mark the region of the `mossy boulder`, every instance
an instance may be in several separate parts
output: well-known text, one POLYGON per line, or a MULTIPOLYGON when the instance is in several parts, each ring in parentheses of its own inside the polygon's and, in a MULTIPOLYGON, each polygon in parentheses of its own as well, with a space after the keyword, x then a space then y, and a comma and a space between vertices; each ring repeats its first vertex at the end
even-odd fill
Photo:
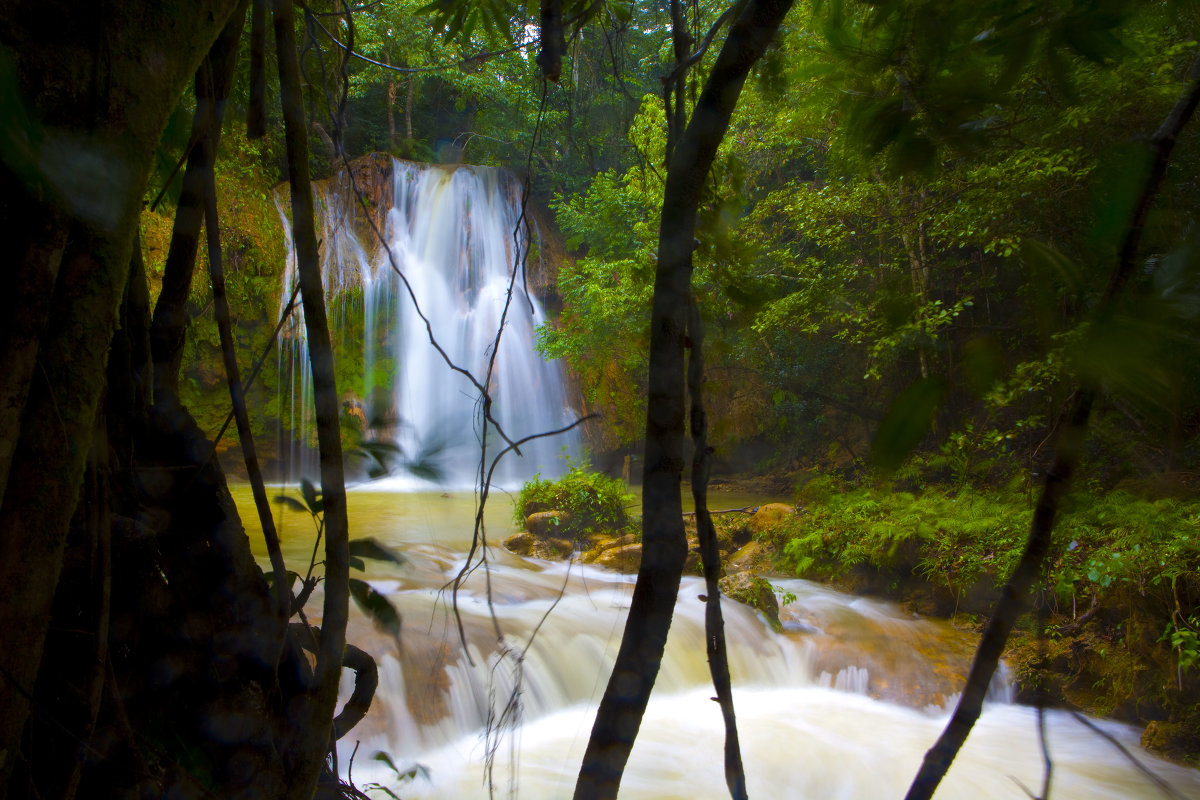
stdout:
POLYGON ((574 519, 573 515, 567 511, 551 509, 532 513, 525 518, 525 529, 530 533, 539 538, 560 538, 561 532, 569 529, 574 519))
POLYGON ((771 584, 764 578, 752 572, 744 571, 728 575, 721 579, 718 584, 722 594, 762 612, 773 630, 780 633, 782 626, 779 617, 779 605, 771 584))
POLYGON ((617 546, 606 549, 595 559, 594 563, 598 566, 625 573, 636 572, 640 566, 642 554, 642 544, 638 542, 617 546))
POLYGON ((507 538, 503 543, 504 547, 515 554, 529 557, 553 560, 560 560, 570 556, 574 549, 573 544, 568 540, 551 537, 540 537, 528 532, 521 532, 507 538))
POLYGON ((796 510, 794 506, 782 503, 768 503, 760 506, 751 518, 747 521, 746 526, 751 534, 756 537, 767 533, 796 514, 796 510))
POLYGON ((728 569, 735 571, 756 570, 768 568, 772 565, 772 551, 762 543, 757 541, 751 541, 734 552, 727 560, 728 569))
POLYGON ((582 563, 594 563, 606 552, 613 549, 627 546, 637 543, 637 537, 634 533, 621 536, 609 536, 597 535, 590 537, 591 546, 581 557, 582 563))

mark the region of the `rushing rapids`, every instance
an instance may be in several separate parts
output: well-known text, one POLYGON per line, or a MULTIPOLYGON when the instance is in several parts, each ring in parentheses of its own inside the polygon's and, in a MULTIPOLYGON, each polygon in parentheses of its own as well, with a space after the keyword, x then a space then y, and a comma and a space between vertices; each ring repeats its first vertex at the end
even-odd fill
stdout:
MULTIPOLYGON (((478 570, 464 584, 458 598, 467 648, 460 643, 447 588, 464 563, 472 523, 473 497, 466 495, 353 491, 349 496, 353 535, 378 537, 410 556, 409 566, 371 565, 370 579, 403 613, 404 627, 399 643, 355 618, 348 639, 372 652, 380 666, 380 685, 370 713, 339 748, 343 775, 358 741, 351 777, 359 787, 378 782, 405 798, 488 798, 484 764, 493 753, 496 794, 535 798, 569 798, 595 712, 619 643, 634 577, 582 566, 532 560, 493 550, 490 579, 478 570), (429 775, 404 781, 369 755, 387 751, 398 765, 423 764, 429 775), (519 698, 519 713, 505 711, 512 696, 519 698)), ((752 798, 900 798, 942 725, 973 654, 974 638, 939 621, 918 618, 889 603, 846 595, 806 581, 779 580, 784 631, 774 634, 758 612, 731 602, 725 608, 736 708, 752 798)), ((701 581, 685 577, 659 680, 622 785, 621 798, 723 798, 721 722, 712 694, 705 656, 701 581)), ((1012 704, 1004 676, 994 683, 990 703, 941 790, 939 798, 1023 798, 1043 785, 1036 710, 1012 704)), ((1169 796, 1106 740, 1063 711, 1047 714, 1048 748, 1054 763, 1052 798, 1152 798, 1169 796)), ((1200 798, 1200 774, 1159 760, 1138 748, 1136 730, 1113 722, 1093 721, 1182 798, 1200 798)), ((312 545, 308 518, 290 511, 285 519, 288 563, 306 561, 312 545)), ((510 526, 504 502, 493 505, 486 521, 495 540, 510 526)), ((249 510, 248 494, 238 500, 249 510)))
MULTIPOLYGON (((561 367, 538 356, 534 331, 544 320, 544 309, 525 281, 531 231, 522 212, 521 184, 505 171, 480 167, 447 168, 389 159, 362 183, 379 183, 363 210, 358 195, 370 187, 352 184, 349 172, 316 188, 323 278, 332 319, 342 327, 339 375, 362 376, 359 385, 342 386, 344 411, 360 420, 369 438, 400 446, 400 463, 418 464, 450 486, 469 487, 476 481, 483 426, 480 393, 466 376, 451 369, 448 360, 487 387, 492 399, 491 413, 511 440, 563 427, 572 421, 561 367)), ((281 418, 287 421, 280 450, 286 462, 288 483, 317 474, 311 413, 311 377, 302 312, 298 307, 292 314, 279 348, 281 418)), ((504 459, 494 480, 509 486, 536 472, 558 474, 562 449, 575 450, 573 434, 528 442, 504 459)), ((280 207, 289 248, 280 312, 288 306, 297 274, 289 220, 280 207)), ((395 489, 430 485, 400 472, 388 479, 395 489)), ((487 434, 489 460, 504 444, 490 427, 487 434)))

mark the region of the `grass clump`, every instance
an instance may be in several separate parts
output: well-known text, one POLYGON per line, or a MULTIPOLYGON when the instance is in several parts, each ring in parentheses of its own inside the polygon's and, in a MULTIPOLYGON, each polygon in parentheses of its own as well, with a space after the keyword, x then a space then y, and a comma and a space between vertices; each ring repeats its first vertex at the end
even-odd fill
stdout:
POLYGON ((635 498, 623 481, 593 470, 586 464, 573 464, 565 475, 555 480, 544 479, 539 474, 523 485, 514 502, 513 521, 523 526, 528 515, 542 511, 568 512, 559 525, 562 538, 581 539, 594 534, 620 535, 629 532, 633 522, 627 510, 635 503, 635 498))

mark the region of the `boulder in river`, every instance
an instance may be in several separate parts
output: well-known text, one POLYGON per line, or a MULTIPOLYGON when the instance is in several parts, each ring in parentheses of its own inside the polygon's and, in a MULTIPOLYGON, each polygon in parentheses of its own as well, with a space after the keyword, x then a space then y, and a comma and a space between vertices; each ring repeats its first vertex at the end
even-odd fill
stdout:
POLYGON ((560 560, 569 556, 573 551, 573 544, 568 540, 551 537, 542 538, 527 532, 521 532, 507 538, 503 543, 505 548, 518 555, 554 560, 560 560))
POLYGON ((538 538, 556 538, 556 535, 567 528, 573 520, 573 516, 570 512, 552 509, 533 513, 527 516, 525 520, 525 529, 538 538))
POLYGON ((752 572, 744 571, 728 575, 720 580, 719 587, 724 595, 738 602, 748 605, 764 614, 773 630, 777 632, 782 630, 779 614, 778 600, 770 583, 764 578, 752 572))
POLYGON ((746 524, 752 535, 757 536, 773 528, 782 522, 796 514, 796 507, 782 503, 768 503, 760 506, 757 511, 746 524))
POLYGON ((614 548, 626 546, 637 542, 637 537, 634 533, 616 537, 599 535, 591 538, 592 547, 581 557, 583 563, 595 563, 603 553, 614 548))
POLYGON ((769 549, 760 542, 756 541, 750 541, 735 552, 729 557, 727 565, 728 569, 735 572, 747 570, 757 570, 771 567, 772 558, 769 549))
POLYGON ((642 552, 642 543, 633 543, 609 548, 604 551, 596 558, 594 563, 598 566, 623 572, 635 572, 639 569, 642 552))

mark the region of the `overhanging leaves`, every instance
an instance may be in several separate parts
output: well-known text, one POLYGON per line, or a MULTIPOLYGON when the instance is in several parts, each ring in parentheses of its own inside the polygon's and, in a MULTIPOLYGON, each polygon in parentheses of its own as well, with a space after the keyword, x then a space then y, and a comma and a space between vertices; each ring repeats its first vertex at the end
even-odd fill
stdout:
POLYGON ((350 556, 354 557, 385 561, 401 565, 407 564, 408 560, 404 555, 392 549, 385 547, 373 538, 364 538, 350 541, 348 547, 350 556))
POLYGON ((930 429, 935 416, 943 401, 948 387, 945 379, 938 377, 918 379, 894 399, 881 423, 872 445, 872 459, 877 468, 885 472, 892 472, 904 461, 930 429))
POLYGON ((350 593, 355 602, 372 620, 379 628, 393 636, 399 645, 399 639, 402 623, 400 615, 387 599, 366 582, 358 579, 349 579, 349 585, 350 593))

